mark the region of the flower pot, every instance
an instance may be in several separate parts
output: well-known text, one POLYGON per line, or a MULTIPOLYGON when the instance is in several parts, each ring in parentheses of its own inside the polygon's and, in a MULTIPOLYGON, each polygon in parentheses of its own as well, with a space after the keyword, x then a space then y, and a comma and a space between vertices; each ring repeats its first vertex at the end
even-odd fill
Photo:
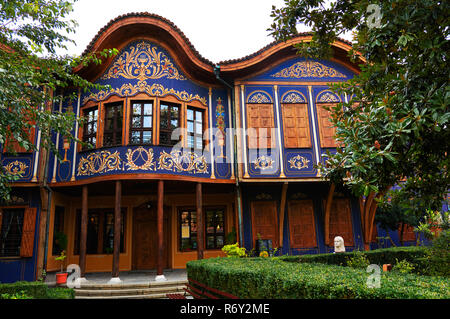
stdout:
POLYGON ((68 274, 67 272, 60 272, 56 273, 56 284, 59 285, 66 284, 67 280, 68 274))

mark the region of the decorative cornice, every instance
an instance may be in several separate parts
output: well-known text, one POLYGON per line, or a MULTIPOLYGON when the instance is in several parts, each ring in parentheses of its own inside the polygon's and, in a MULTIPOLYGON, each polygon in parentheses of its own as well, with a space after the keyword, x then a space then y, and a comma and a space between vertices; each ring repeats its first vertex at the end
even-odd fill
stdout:
POLYGON ((115 94, 121 97, 125 97, 132 96, 138 93, 146 93, 152 96, 163 97, 169 95, 173 95, 181 100, 186 102, 190 102, 196 100, 206 106, 207 104, 207 99, 196 94, 195 95, 183 90, 184 91, 179 91, 172 88, 166 88, 161 84, 156 84, 148 85, 146 81, 140 81, 135 85, 128 83, 124 84, 119 88, 114 88, 110 90, 102 90, 97 93, 93 93, 83 99, 83 104, 90 100, 101 101, 107 98, 111 95, 115 94))
POLYGON ((289 67, 285 68, 280 71, 276 73, 271 75, 271 77, 278 78, 310 78, 314 77, 323 78, 346 78, 348 77, 333 68, 324 65, 318 62, 312 61, 302 61, 293 64, 289 67))

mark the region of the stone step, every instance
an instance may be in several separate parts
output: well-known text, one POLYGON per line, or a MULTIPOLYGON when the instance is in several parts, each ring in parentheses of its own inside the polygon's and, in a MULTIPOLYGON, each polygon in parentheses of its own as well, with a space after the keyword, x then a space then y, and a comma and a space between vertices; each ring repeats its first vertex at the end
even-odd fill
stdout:
POLYGON ((123 289, 142 289, 155 287, 160 287, 181 286, 185 285, 189 282, 186 280, 179 281, 164 281, 158 282, 154 281, 145 283, 119 283, 115 284, 99 283, 82 283, 80 287, 75 290, 81 290, 85 289, 90 290, 100 290, 123 289))
POLYGON ((142 294, 136 295, 132 295, 112 296, 75 296, 75 299, 165 299, 167 298, 165 293, 157 293, 159 294, 155 294, 143 295, 142 294))
POLYGON ((145 288, 119 289, 75 289, 75 297, 87 297, 85 296, 93 297, 97 297, 101 296, 105 297, 112 296, 119 296, 148 295, 152 295, 165 294, 169 293, 184 292, 184 285, 175 285, 171 286, 165 286, 145 288))

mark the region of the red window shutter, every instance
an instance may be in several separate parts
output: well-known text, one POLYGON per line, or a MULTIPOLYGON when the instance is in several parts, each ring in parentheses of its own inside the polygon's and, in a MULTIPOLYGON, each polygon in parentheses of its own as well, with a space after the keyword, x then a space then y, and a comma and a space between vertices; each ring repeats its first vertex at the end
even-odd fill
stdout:
POLYGON ((277 211, 276 202, 272 201, 255 201, 251 202, 252 222, 253 227, 252 228, 254 243, 258 238, 258 233, 261 239, 268 239, 272 240, 273 247, 278 247, 278 226, 277 211))
POLYGON ((311 141, 310 134, 308 117, 307 104, 282 104, 282 111, 284 130, 284 139, 286 148, 307 148, 311 147, 311 141))
POLYGON ((401 227, 405 227, 403 229, 403 241, 415 241, 416 239, 415 233, 414 231, 414 227, 411 226, 406 224, 401 224, 398 232, 399 238, 401 234, 401 227))
POLYGON ((288 212, 290 236, 290 248, 302 248, 317 247, 316 238, 314 216, 314 208, 312 200, 301 200, 297 201, 289 201, 288 206, 288 212))
POLYGON ((344 244, 347 246, 353 246, 354 244, 353 234, 352 227, 351 215, 350 200, 343 198, 334 198, 331 207, 330 215, 329 228, 329 237, 330 243, 334 243, 334 238, 337 236, 341 236, 344 240, 344 244))
POLYGON ((37 208, 26 208, 24 213, 24 217, 21 242, 20 255, 22 257, 32 257, 33 255, 35 228, 37 208))
POLYGON ((335 132, 336 131, 329 119, 331 119, 330 112, 323 107, 325 106, 331 107, 334 104, 327 104, 321 103, 316 104, 317 108, 318 117, 319 131, 321 143, 321 147, 338 147, 334 138, 335 132))

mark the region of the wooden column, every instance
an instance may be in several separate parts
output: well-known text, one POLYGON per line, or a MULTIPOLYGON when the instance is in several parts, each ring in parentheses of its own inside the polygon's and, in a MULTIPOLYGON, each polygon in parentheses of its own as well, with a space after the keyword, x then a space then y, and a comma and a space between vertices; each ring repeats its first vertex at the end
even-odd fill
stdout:
POLYGON ((158 180, 157 207, 157 231, 158 235, 157 240, 158 249, 157 258, 157 276, 163 275, 163 255, 164 251, 163 242, 164 237, 163 230, 163 210, 164 188, 164 184, 163 180, 158 180))
POLYGON ((115 199, 114 222, 114 235, 113 254, 112 277, 114 278, 119 277, 119 270, 120 248, 121 222, 121 195, 122 197, 121 181, 116 181, 115 186, 115 199))
POLYGON ((333 183, 332 183, 329 190, 326 202, 325 213, 325 218, 324 216, 325 224, 324 222, 325 234, 324 233, 325 240, 325 244, 327 245, 331 245, 330 239, 329 236, 330 216, 331 206, 332 206, 333 196, 335 188, 335 184, 333 183))
POLYGON ((197 183, 196 188, 196 198, 197 220, 197 251, 198 259, 203 259, 204 241, 204 229, 202 211, 202 185, 201 183, 197 183))
POLYGON ((87 234, 88 212, 88 186, 84 185, 82 188, 82 199, 81 222, 81 231, 80 238, 79 257, 80 277, 83 278, 85 277, 86 261, 86 252, 87 234))
POLYGON ((283 246, 283 237, 284 219, 286 203, 286 197, 288 186, 288 182, 285 182, 282 187, 281 199, 280 208, 280 214, 279 218, 280 222, 279 223, 279 248, 281 249, 283 246))

